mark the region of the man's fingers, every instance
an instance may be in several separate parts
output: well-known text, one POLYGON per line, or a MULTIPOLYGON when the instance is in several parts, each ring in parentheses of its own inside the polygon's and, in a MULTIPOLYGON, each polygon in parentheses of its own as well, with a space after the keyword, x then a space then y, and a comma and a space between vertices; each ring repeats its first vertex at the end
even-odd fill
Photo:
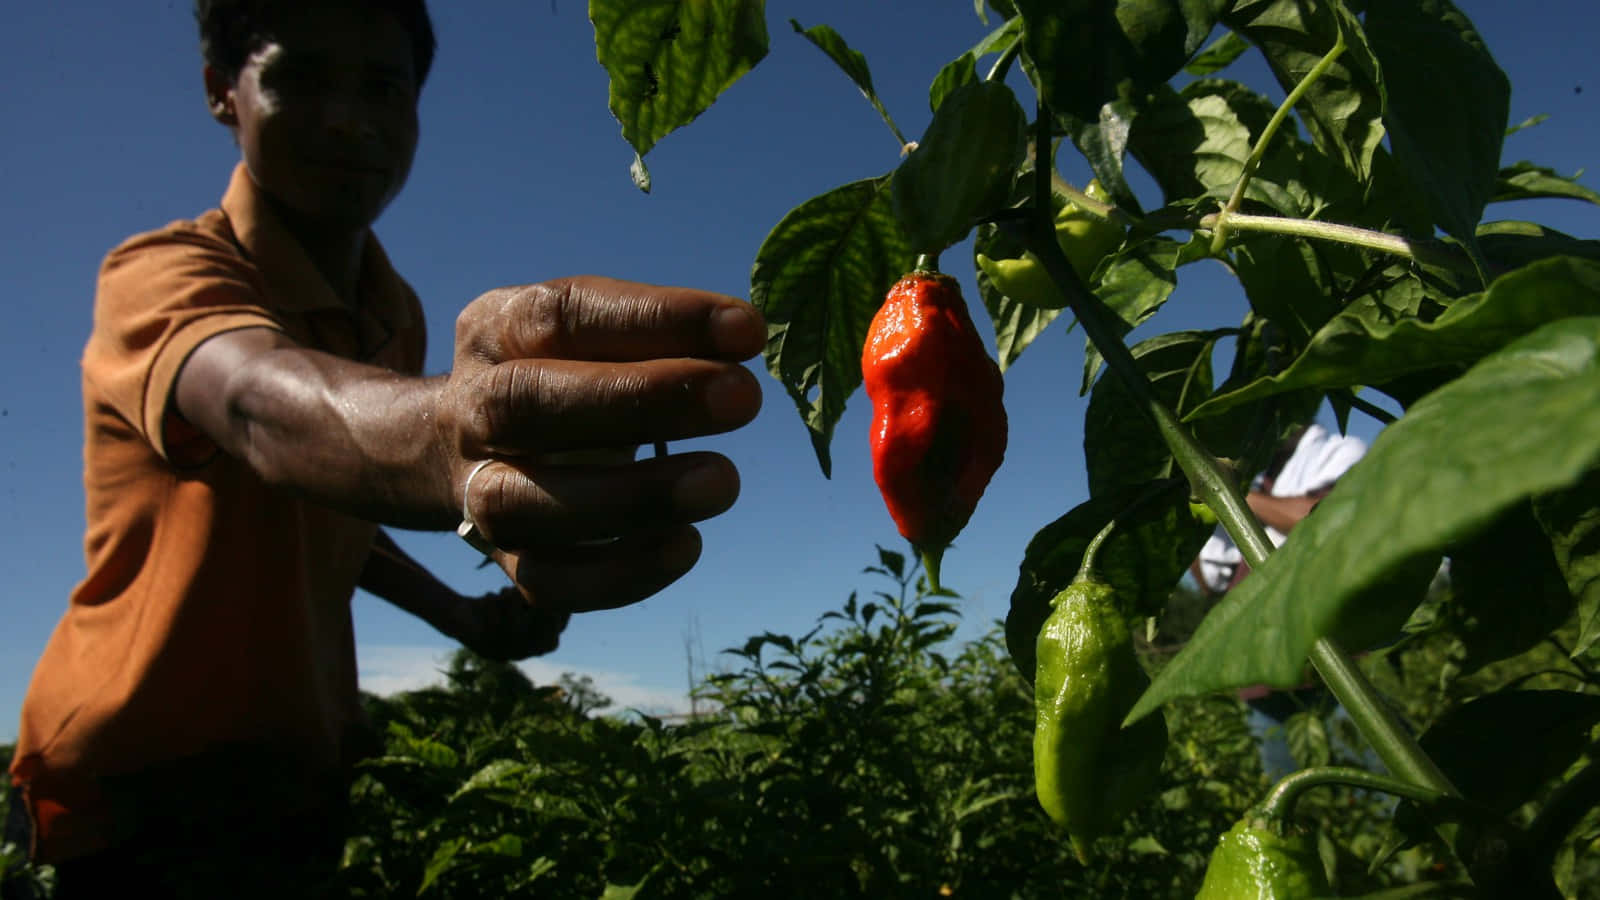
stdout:
POLYGON ((699 452, 646 460, 621 466, 552 466, 526 461, 493 463, 473 479, 464 506, 486 541, 508 551, 560 556, 604 541, 669 530, 722 513, 736 501, 740 487, 738 473, 730 461, 718 454, 699 452))
POLYGON ((670 585, 693 567, 701 552, 701 538, 695 527, 684 525, 662 531, 634 534, 604 545, 575 547, 558 552, 547 549, 519 554, 514 576, 519 585, 539 604, 549 602, 566 612, 577 613, 621 607, 644 600, 670 585))
POLYGON ((522 457, 548 451, 633 445, 722 433, 749 423, 761 408, 761 387, 751 372, 736 364, 693 359, 655 360, 624 364, 545 359, 510 362, 488 367, 477 374, 460 394, 470 406, 459 431, 460 452, 466 457, 522 457))
POLYGON ((608 362, 622 362, 681 357, 742 361, 758 354, 766 343, 766 326, 760 313, 749 304, 729 296, 687 288, 665 287, 587 276, 489 292, 466 309, 458 323, 459 350, 490 364, 525 358, 559 358, 608 362))

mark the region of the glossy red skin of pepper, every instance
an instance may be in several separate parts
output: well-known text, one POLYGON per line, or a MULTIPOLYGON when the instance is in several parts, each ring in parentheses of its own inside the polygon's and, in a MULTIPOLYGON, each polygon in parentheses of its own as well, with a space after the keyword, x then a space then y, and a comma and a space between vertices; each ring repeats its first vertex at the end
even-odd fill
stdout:
POLYGON ((1007 419, 1003 404, 1003 380, 998 367, 986 351, 955 279, 943 274, 917 271, 906 275, 892 287, 869 329, 862 357, 863 384, 873 407, 870 441, 875 479, 900 533, 924 553, 941 552, 965 526, 1004 455, 1007 442, 1007 419))

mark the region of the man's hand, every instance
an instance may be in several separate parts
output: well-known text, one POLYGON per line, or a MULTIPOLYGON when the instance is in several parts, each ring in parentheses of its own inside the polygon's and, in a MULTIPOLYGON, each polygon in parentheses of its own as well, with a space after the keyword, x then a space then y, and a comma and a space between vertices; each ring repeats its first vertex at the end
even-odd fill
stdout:
POLYGON ((517 587, 513 586, 478 596, 462 597, 455 605, 451 616, 457 619, 450 635, 468 649, 485 658, 502 661, 513 661, 552 652, 556 647, 570 616, 563 612, 553 612, 542 606, 532 605, 517 587))
POLYGON ((739 494, 738 473, 719 453, 693 453, 607 465, 552 464, 549 454, 623 448, 725 432, 751 421, 761 406, 760 384, 740 363, 761 351, 767 334, 759 313, 742 301, 694 290, 652 287, 600 278, 581 278, 490 292, 466 308, 458 319, 455 364, 441 399, 441 438, 459 452, 458 482, 463 486, 475 460, 499 459, 478 474, 461 497, 484 538, 502 551, 497 561, 537 605, 553 604, 560 613, 624 606, 655 593, 689 570, 700 554, 700 538, 692 523, 726 511, 739 494))

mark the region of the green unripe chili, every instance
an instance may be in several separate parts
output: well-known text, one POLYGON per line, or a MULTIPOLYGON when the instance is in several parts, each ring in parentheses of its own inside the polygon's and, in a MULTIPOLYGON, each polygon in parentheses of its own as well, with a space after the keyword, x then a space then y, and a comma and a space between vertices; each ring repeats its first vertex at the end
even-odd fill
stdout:
POLYGON ((1320 858, 1309 838, 1299 833, 1279 834, 1256 816, 1247 816, 1222 836, 1210 859, 1202 886, 1195 900, 1302 900, 1332 895, 1320 858))
POLYGON ((1086 861, 1090 842, 1108 831, 1150 797, 1157 784, 1167 739, 1166 725, 1161 714, 1150 715, 1125 730, 1120 723, 1150 682, 1134 655, 1131 634, 1111 586, 1082 573, 1052 601, 1052 611, 1038 635, 1036 647, 1034 766, 1037 798, 1048 815, 1066 829, 1078 859, 1086 861))

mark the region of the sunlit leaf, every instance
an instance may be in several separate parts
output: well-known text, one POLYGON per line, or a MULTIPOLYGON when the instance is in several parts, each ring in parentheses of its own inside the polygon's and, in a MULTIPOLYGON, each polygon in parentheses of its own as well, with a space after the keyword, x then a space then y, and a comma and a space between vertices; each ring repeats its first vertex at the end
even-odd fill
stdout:
POLYGON ((1188 74, 1199 77, 1208 76, 1227 67, 1250 49, 1249 42, 1234 32, 1228 31, 1197 54, 1184 70, 1188 74))
POLYGON ((768 39, 765 21, 765 0, 589 0, 589 16, 595 32, 597 58, 610 77, 610 110, 622 125, 623 137, 637 152, 632 170, 635 183, 648 192, 650 181, 642 159, 662 137, 700 116, 724 91, 767 55, 768 39))
POLYGON ((828 25, 820 25, 804 28, 795 19, 789 19, 791 27, 824 52, 854 83, 903 145, 905 139, 876 92, 867 61, 863 54, 851 48, 837 31, 828 25))
POLYGON ((1553 199, 1570 199, 1600 205, 1600 194, 1578 183, 1580 173, 1570 176, 1561 175, 1551 168, 1538 166, 1525 161, 1500 169, 1491 202, 1502 202, 1520 200, 1548 198, 1553 199))
POLYGON ((891 285, 912 265, 912 253, 889 204, 888 176, 851 183, 814 198, 790 211, 771 232, 758 252, 752 272, 751 299, 769 323, 766 364, 793 399, 809 431, 824 476, 831 475, 830 442, 848 398, 861 383, 860 358, 868 326, 891 285))
POLYGON ((1261 683, 1288 688, 1298 682, 1311 645, 1322 636, 1368 639, 1397 632, 1418 602, 1442 550, 1472 536, 1517 502, 1571 485, 1600 460, 1600 416, 1594 415, 1594 398, 1600 395, 1600 317, 1580 317, 1551 323, 1479 362, 1472 370, 1426 397, 1377 437, 1368 453, 1291 533, 1289 541, 1215 606, 1185 648, 1161 672, 1129 717, 1132 721, 1172 698, 1261 683))
POLYGON ((1379 384, 1407 374, 1436 368, 1468 365, 1489 352, 1551 320, 1569 316, 1600 314, 1600 263, 1561 257, 1531 265, 1495 280, 1488 291, 1456 302, 1433 322, 1393 313, 1377 304, 1355 304, 1319 330, 1304 353, 1282 374, 1265 378, 1239 390, 1215 397, 1191 414, 1196 418, 1217 414, 1237 404, 1284 391, 1313 387, 1320 389, 1379 384))

